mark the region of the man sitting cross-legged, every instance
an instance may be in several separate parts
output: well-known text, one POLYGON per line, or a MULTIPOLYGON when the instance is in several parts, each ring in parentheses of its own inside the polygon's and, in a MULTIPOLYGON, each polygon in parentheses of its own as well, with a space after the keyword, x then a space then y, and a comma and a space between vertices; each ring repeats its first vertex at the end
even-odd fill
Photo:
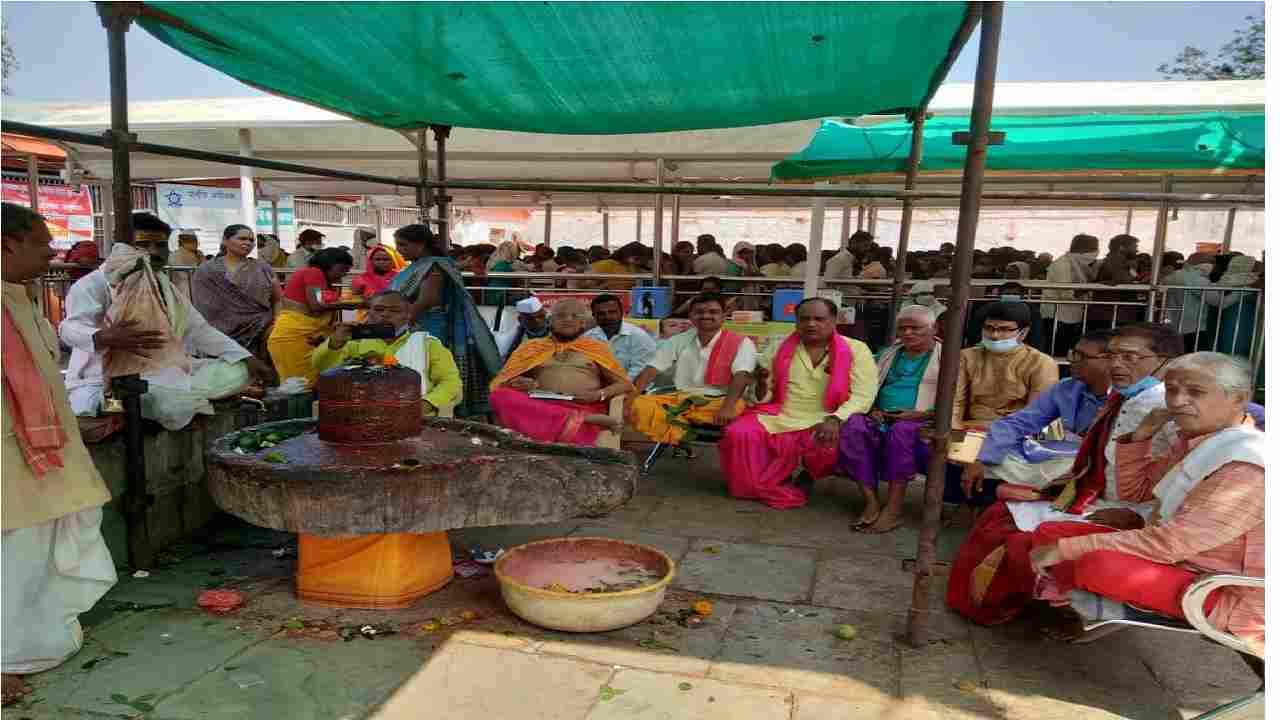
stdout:
POLYGON ((545 338, 527 339, 515 351, 491 384, 489 401, 499 424, 543 442, 558 442, 589 446, 594 445, 602 428, 619 429, 619 423, 608 415, 608 401, 613 397, 630 393, 633 388, 625 372, 604 342, 583 336, 588 315, 586 308, 576 300, 566 299, 556 303, 551 310, 551 335, 545 338))
POLYGON ((876 365, 866 344, 835 333, 837 306, 825 298, 808 298, 796 306, 797 331, 762 356, 757 366, 757 396, 768 404, 758 405, 729 425, 718 449, 729 492, 734 497, 759 500, 775 508, 802 507, 807 501, 806 484, 831 473, 836 461, 836 446, 841 423, 854 414, 868 412, 877 393, 876 365), (791 484, 785 483, 802 462, 809 476, 791 484))
POLYGON ((373 356, 380 361, 391 355, 399 365, 418 371, 422 379, 421 393, 424 415, 433 416, 439 413, 440 408, 453 406, 461 396, 462 380, 452 354, 440 341, 426 332, 413 330, 410 317, 411 304, 400 292, 387 290, 374 295, 369 302, 366 325, 392 327, 393 338, 352 340, 354 326, 346 323, 338 325, 331 336, 312 352, 311 362, 317 370, 327 370, 345 363, 373 356))
POLYGON ((865 501, 861 517, 851 525, 851 529, 875 533, 889 532, 899 527, 907 484, 918 473, 927 472, 929 449, 919 433, 924 422, 933 415, 942 345, 933 336, 934 316, 931 309, 918 305, 902 308, 897 317, 897 342, 884 350, 878 359, 879 389, 873 409, 866 415, 854 415, 848 418, 839 435, 839 468, 861 486, 865 501), (877 492, 881 478, 890 484, 888 504, 882 508, 877 492))
POLYGON ((631 404, 629 419, 635 429, 658 442, 678 445, 685 440, 690 424, 726 425, 741 413, 744 406, 742 396, 751 381, 756 362, 756 350, 751 340, 723 328, 725 317, 725 298, 717 293, 703 293, 692 299, 690 315, 694 327, 665 341, 636 379, 636 386, 643 389, 660 373, 669 371, 674 365, 676 392, 638 396, 631 404))

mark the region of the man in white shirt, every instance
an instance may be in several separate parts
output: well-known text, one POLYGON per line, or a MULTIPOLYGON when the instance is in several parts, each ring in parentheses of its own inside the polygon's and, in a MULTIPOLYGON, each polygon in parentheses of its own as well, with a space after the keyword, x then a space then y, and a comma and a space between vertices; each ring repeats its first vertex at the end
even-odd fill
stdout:
POLYGON ((504 362, 515 348, 519 346, 525 339, 547 337, 550 333, 550 325, 545 308, 538 298, 531 296, 516 303, 516 309, 518 313, 516 326, 509 330, 497 334, 495 338, 498 351, 504 362))
POLYGON ((697 246, 698 254, 693 263, 693 272, 697 275, 723 275, 728 274, 729 260, 724 256, 723 249, 717 244, 715 236, 708 234, 704 234, 697 237, 697 246))
MULTIPOLYGON (((1044 336, 1052 342, 1051 355, 1064 356, 1078 341, 1083 334, 1085 310, 1084 304, 1058 304, 1047 302, 1050 298, 1069 300, 1081 300, 1086 298, 1069 290, 1044 289, 1041 296, 1045 301, 1039 305, 1044 324, 1044 336)), ((1072 238, 1069 252, 1051 263, 1047 269, 1046 282, 1085 284, 1094 282, 1096 275, 1095 263, 1098 257, 1099 241, 1097 237, 1085 234, 1079 234, 1072 238)))
POLYGON ((860 261, 875 260, 867 257, 867 246, 874 248, 873 236, 865 230, 859 230, 852 234, 844 247, 828 260, 824 276, 824 280, 846 279, 853 278, 860 270, 860 261))
POLYGON ((592 338, 607 343, 613 355, 623 367, 629 379, 634 381, 641 372, 647 366, 657 349, 656 340, 643 328, 623 321, 623 311, 621 301, 615 296, 606 293, 598 296, 591 301, 591 311, 597 326, 584 333, 584 337, 592 338))
POLYGON ((97 417, 103 407, 107 376, 139 374, 151 387, 142 398, 142 415, 173 431, 185 427, 196 414, 214 414, 209 400, 235 395, 250 383, 250 375, 265 380, 275 377, 271 369, 236 342, 210 325, 192 304, 187 296, 177 292, 163 271, 169 255, 168 240, 171 228, 152 214, 142 213, 133 215, 134 234, 128 243, 117 242, 105 264, 73 284, 66 297, 66 317, 59 327, 59 336, 73 350, 65 378, 70 403, 77 416, 97 417))
POLYGON ((724 297, 716 293, 702 293, 693 299, 690 312, 693 328, 667 339, 635 380, 638 389, 647 386, 659 373, 668 372, 674 366, 675 392, 637 396, 632 402, 629 419, 635 429, 658 442, 679 444, 683 442, 691 424, 726 425, 739 415, 744 407, 742 397, 753 377, 758 352, 751 340, 723 328, 726 314, 724 297))

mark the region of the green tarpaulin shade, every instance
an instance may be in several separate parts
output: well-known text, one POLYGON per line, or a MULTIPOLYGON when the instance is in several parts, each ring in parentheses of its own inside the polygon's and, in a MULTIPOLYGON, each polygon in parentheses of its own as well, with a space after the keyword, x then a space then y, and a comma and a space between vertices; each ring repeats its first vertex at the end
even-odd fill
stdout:
POLYGON ((735 127, 844 115, 921 108, 942 81, 953 58, 952 48, 962 27, 972 30, 967 2, 749 2, 411 2, 407 3, 267 2, 144 2, 139 24, 158 39, 194 59, 255 87, 394 130, 438 125, 567 134, 618 134, 735 127))
MULTIPOLYGON (((1059 172, 1092 171, 1138 171, 1260 169, 1264 167, 1265 113, 1202 113, 1179 115, 1101 115, 993 117, 992 130, 1006 133, 1003 144, 989 146, 985 167, 990 171, 1059 172)), ((905 172, 911 141, 911 124, 901 120, 863 128, 830 119, 822 123, 805 150, 772 166, 772 179, 788 180, 905 172)), ((925 122, 920 172, 962 170, 967 146, 952 144, 952 132, 970 130, 968 117, 934 117, 925 122)))

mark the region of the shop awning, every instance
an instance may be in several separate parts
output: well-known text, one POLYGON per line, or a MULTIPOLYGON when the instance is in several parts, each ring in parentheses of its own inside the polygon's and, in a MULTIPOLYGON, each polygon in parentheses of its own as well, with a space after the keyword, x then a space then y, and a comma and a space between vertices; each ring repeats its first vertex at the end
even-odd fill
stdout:
POLYGON ((749 126, 830 116, 901 112, 923 106, 936 90, 972 26, 968 2, 729 3, 725 2, 478 2, 474 3, 262 2, 215 3, 144 2, 139 24, 159 40, 202 63, 256 87, 386 128, 401 130, 437 125, 566 134, 620 134, 749 126))
MULTIPOLYGON (((992 130, 1006 133, 1002 144, 988 147, 987 171, 1017 171, 1031 173, 1194 171, 1215 172, 1258 170, 1265 166, 1265 113, 1218 113, 1144 115, 996 116, 992 122, 992 130)), ((904 172, 911 144, 911 124, 901 119, 865 127, 830 120, 824 121, 803 151, 773 166, 772 177, 777 180, 799 180, 904 172)), ((958 171, 964 167, 966 146, 952 144, 952 132, 969 131, 968 117, 934 117, 926 121, 920 172, 958 171)))

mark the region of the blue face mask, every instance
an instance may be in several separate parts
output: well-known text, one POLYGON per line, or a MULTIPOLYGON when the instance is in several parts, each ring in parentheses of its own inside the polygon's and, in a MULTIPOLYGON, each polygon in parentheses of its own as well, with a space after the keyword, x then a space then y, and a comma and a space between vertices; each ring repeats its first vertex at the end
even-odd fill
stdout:
POLYGON ((1019 302, 1022 300, 1022 296, 1017 294, 1001 294, 998 299, 1003 302, 1019 302))
POLYGON ((1014 337, 997 340, 985 337, 982 338, 982 346, 989 351, 994 353, 1001 354, 1010 352, 1016 349, 1020 344, 1020 338, 1016 336, 1014 337))
POLYGON ((1158 378, 1149 375, 1126 387, 1122 388, 1116 388, 1117 392, 1127 399, 1131 398, 1162 382, 1158 378))

